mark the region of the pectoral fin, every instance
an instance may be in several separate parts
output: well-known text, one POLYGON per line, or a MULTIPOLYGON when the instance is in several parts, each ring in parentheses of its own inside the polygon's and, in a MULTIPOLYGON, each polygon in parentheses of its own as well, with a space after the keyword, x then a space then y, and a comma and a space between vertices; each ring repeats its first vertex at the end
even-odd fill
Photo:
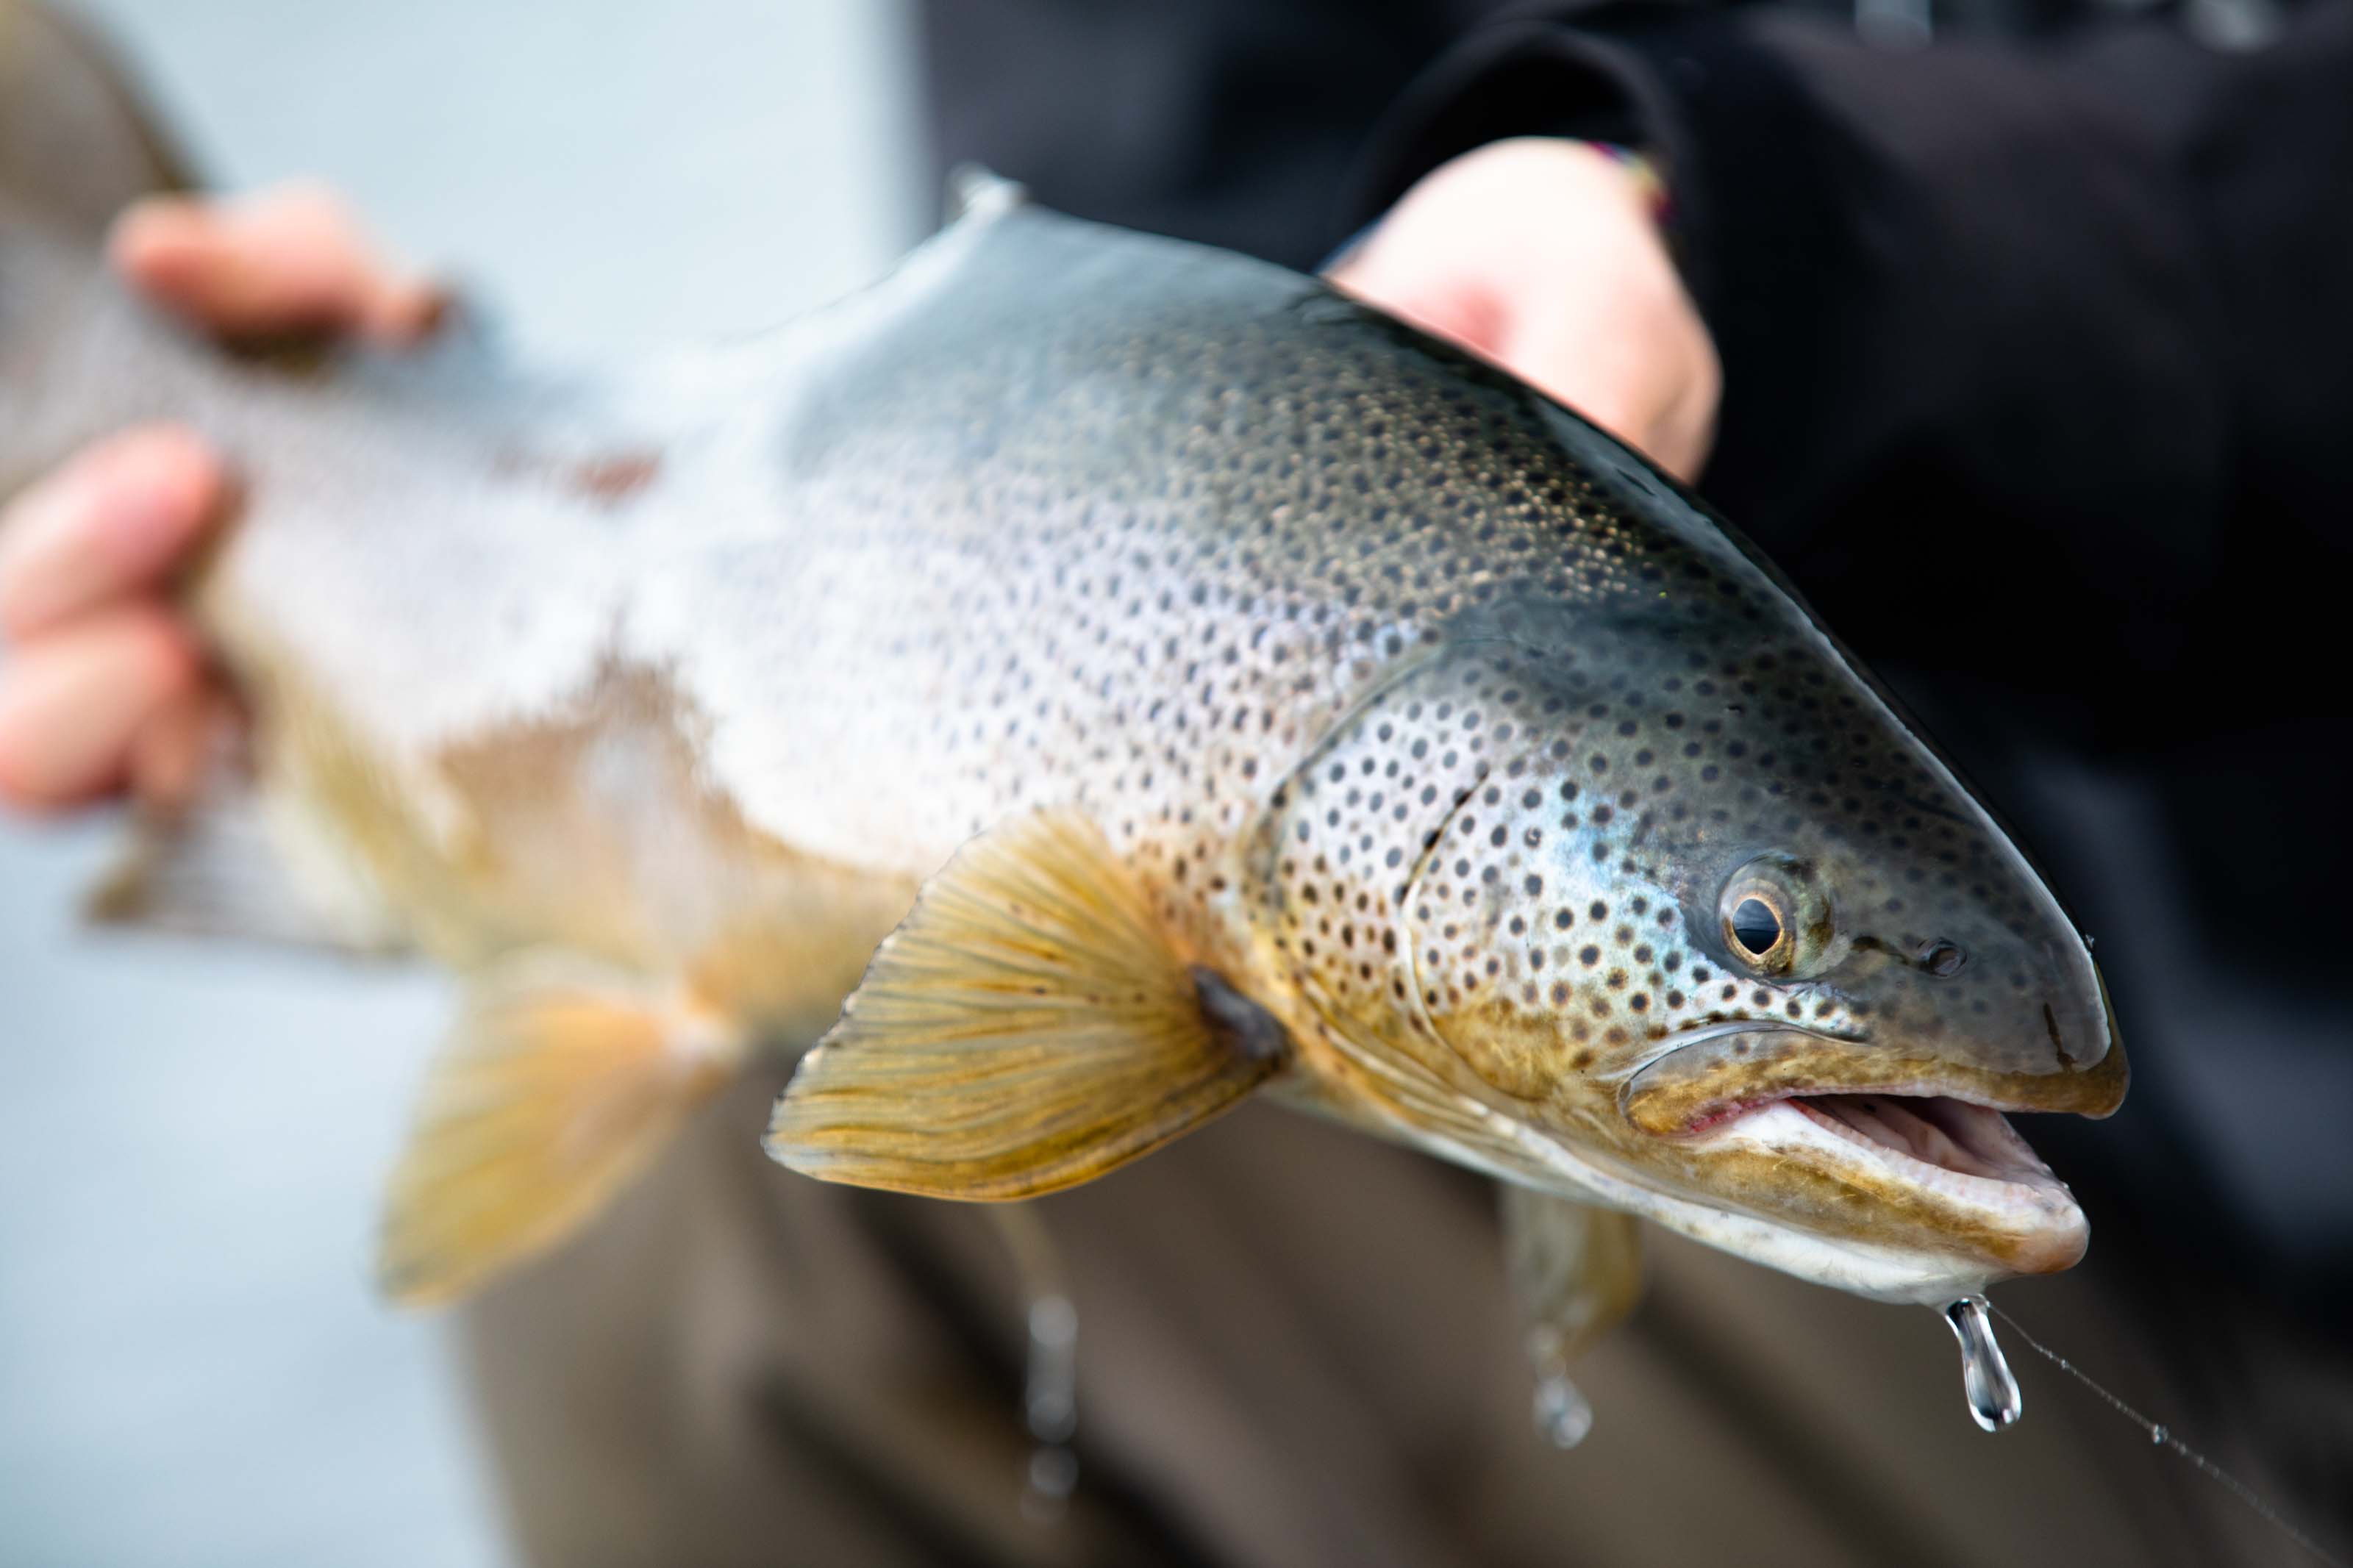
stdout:
POLYGON ((650 1163, 697 1106, 726 1083, 742 1053, 727 1024, 680 996, 574 961, 543 960, 516 963, 480 986, 431 1073, 406 1152, 391 1181, 381 1240, 379 1279, 385 1295, 406 1306, 434 1305, 464 1295, 499 1271, 564 1240, 650 1163))
POLYGON ((784 1164, 822 1179, 948 1198, 1002 1200, 1031 1196, 1091 1180, 1211 1120, 1281 1068, 1286 1044, 1279 1024, 1173 948, 1145 897, 1090 821, 1073 812, 1045 812, 1019 819, 973 841, 923 889, 912 913, 882 946, 836 1028, 805 1059, 774 1111, 766 1147, 784 1164))

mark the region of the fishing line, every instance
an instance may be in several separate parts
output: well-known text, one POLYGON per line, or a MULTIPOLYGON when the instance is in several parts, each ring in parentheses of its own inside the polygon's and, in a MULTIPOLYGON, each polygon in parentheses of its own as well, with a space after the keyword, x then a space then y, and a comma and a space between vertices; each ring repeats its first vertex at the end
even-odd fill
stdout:
POLYGON ((2032 1349, 2081 1383, 2148 1435, 2151 1443, 2168 1447, 2236 1496, 2244 1504, 2319 1561, 2335 1568, 2348 1568, 2348 1564, 2316 1542, 2248 1487, 2176 1437, 2167 1426, 2150 1420, 2089 1376, 2085 1372, 2039 1342, 2010 1313, 1989 1302, 1991 1311, 2002 1319, 2032 1349))

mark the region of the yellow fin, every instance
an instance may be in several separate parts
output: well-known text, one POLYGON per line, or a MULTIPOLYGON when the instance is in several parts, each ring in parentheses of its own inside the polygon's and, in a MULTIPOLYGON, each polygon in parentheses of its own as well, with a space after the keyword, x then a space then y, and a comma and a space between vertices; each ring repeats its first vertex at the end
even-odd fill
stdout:
POLYGON ((1530 1352, 1541 1371, 1573 1361, 1630 1314, 1642 1292, 1642 1263, 1639 1222, 1630 1215, 1514 1184, 1500 1187, 1501 1211, 1509 1278, 1528 1329, 1530 1352))
POLYGON ((201 797, 178 812, 143 815, 129 847, 84 901, 84 917, 97 923, 206 936, 314 945, 362 955, 393 954, 406 945, 396 921, 361 868, 326 826, 307 816, 292 798, 267 795, 251 782, 224 775, 209 781, 201 797))
POLYGON ((577 963, 543 959, 511 965, 479 988, 430 1073, 407 1149, 390 1183, 377 1267, 383 1290, 401 1305, 429 1306, 467 1295, 499 1272, 565 1240, 648 1166, 696 1107, 726 1083, 742 1050, 724 1021, 681 998, 577 963))
POLYGON ((822 1179, 947 1198, 1006 1201, 1079 1184, 1142 1155, 1220 1113, 1282 1067, 1286 1039, 1275 1020, 1175 951, 1141 891, 1087 818, 1055 810, 1018 818, 971 842, 922 891, 912 913, 882 946, 836 1027, 805 1059, 774 1110, 766 1147, 785 1165, 822 1179))

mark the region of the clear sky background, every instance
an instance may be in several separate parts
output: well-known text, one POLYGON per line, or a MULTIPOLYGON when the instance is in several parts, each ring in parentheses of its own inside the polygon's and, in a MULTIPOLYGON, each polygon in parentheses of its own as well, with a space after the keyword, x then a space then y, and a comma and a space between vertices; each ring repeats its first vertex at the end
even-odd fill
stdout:
MULTIPOLYGON (((72 918, 77 891, 107 860, 119 823, 0 827, 0 1557, 13 1563, 185 1568, 470 1568, 502 1562, 495 1499, 480 1471, 441 1327, 380 1309, 365 1279, 376 1196, 449 996, 435 975, 303 955, 83 932, 72 918)), ((100 0, 88 5, 127 44, 209 177, 226 188, 316 173, 346 188, 400 251, 453 272, 494 305, 523 353, 575 360, 661 340, 756 329, 857 287, 926 228, 936 200, 919 174, 905 11, 895 0, 100 0)))

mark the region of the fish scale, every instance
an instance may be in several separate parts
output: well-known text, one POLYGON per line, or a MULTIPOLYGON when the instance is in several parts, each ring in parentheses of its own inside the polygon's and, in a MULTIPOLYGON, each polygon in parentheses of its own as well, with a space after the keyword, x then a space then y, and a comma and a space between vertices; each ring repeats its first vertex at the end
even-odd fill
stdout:
MULTIPOLYGON (((1627 1210, 1825 1284, 1935 1303, 2079 1255, 2084 1216, 1994 1110, 2112 1110, 2125 1068, 2089 953, 2023 856, 1757 553, 1641 458, 1498 369, 1277 267, 1057 216, 984 184, 965 215, 873 289, 771 335, 567 378, 533 373, 463 337, 415 362, 329 353, 305 367, 229 358, 172 330, 104 281, 94 248, 0 195, 0 474, 21 479, 89 437, 139 417, 187 418, 237 462, 245 502, 189 601, 258 711, 259 787, 151 832, 107 898, 115 915, 226 930, 394 932, 468 974, 470 1000, 429 1089, 387 1209, 385 1283, 411 1301, 459 1296, 587 1225, 752 1048, 807 1052, 768 1129, 770 1152, 812 1175, 953 1197, 1017 1198, 1100 1175, 1263 1089, 1566 1201, 1627 1210), (282 847, 283 908, 225 900, 224 845, 282 847), (240 810, 267 835, 210 831, 240 810)), ((1631 1236, 1596 1251, 1622 1277, 1631 1236)))

